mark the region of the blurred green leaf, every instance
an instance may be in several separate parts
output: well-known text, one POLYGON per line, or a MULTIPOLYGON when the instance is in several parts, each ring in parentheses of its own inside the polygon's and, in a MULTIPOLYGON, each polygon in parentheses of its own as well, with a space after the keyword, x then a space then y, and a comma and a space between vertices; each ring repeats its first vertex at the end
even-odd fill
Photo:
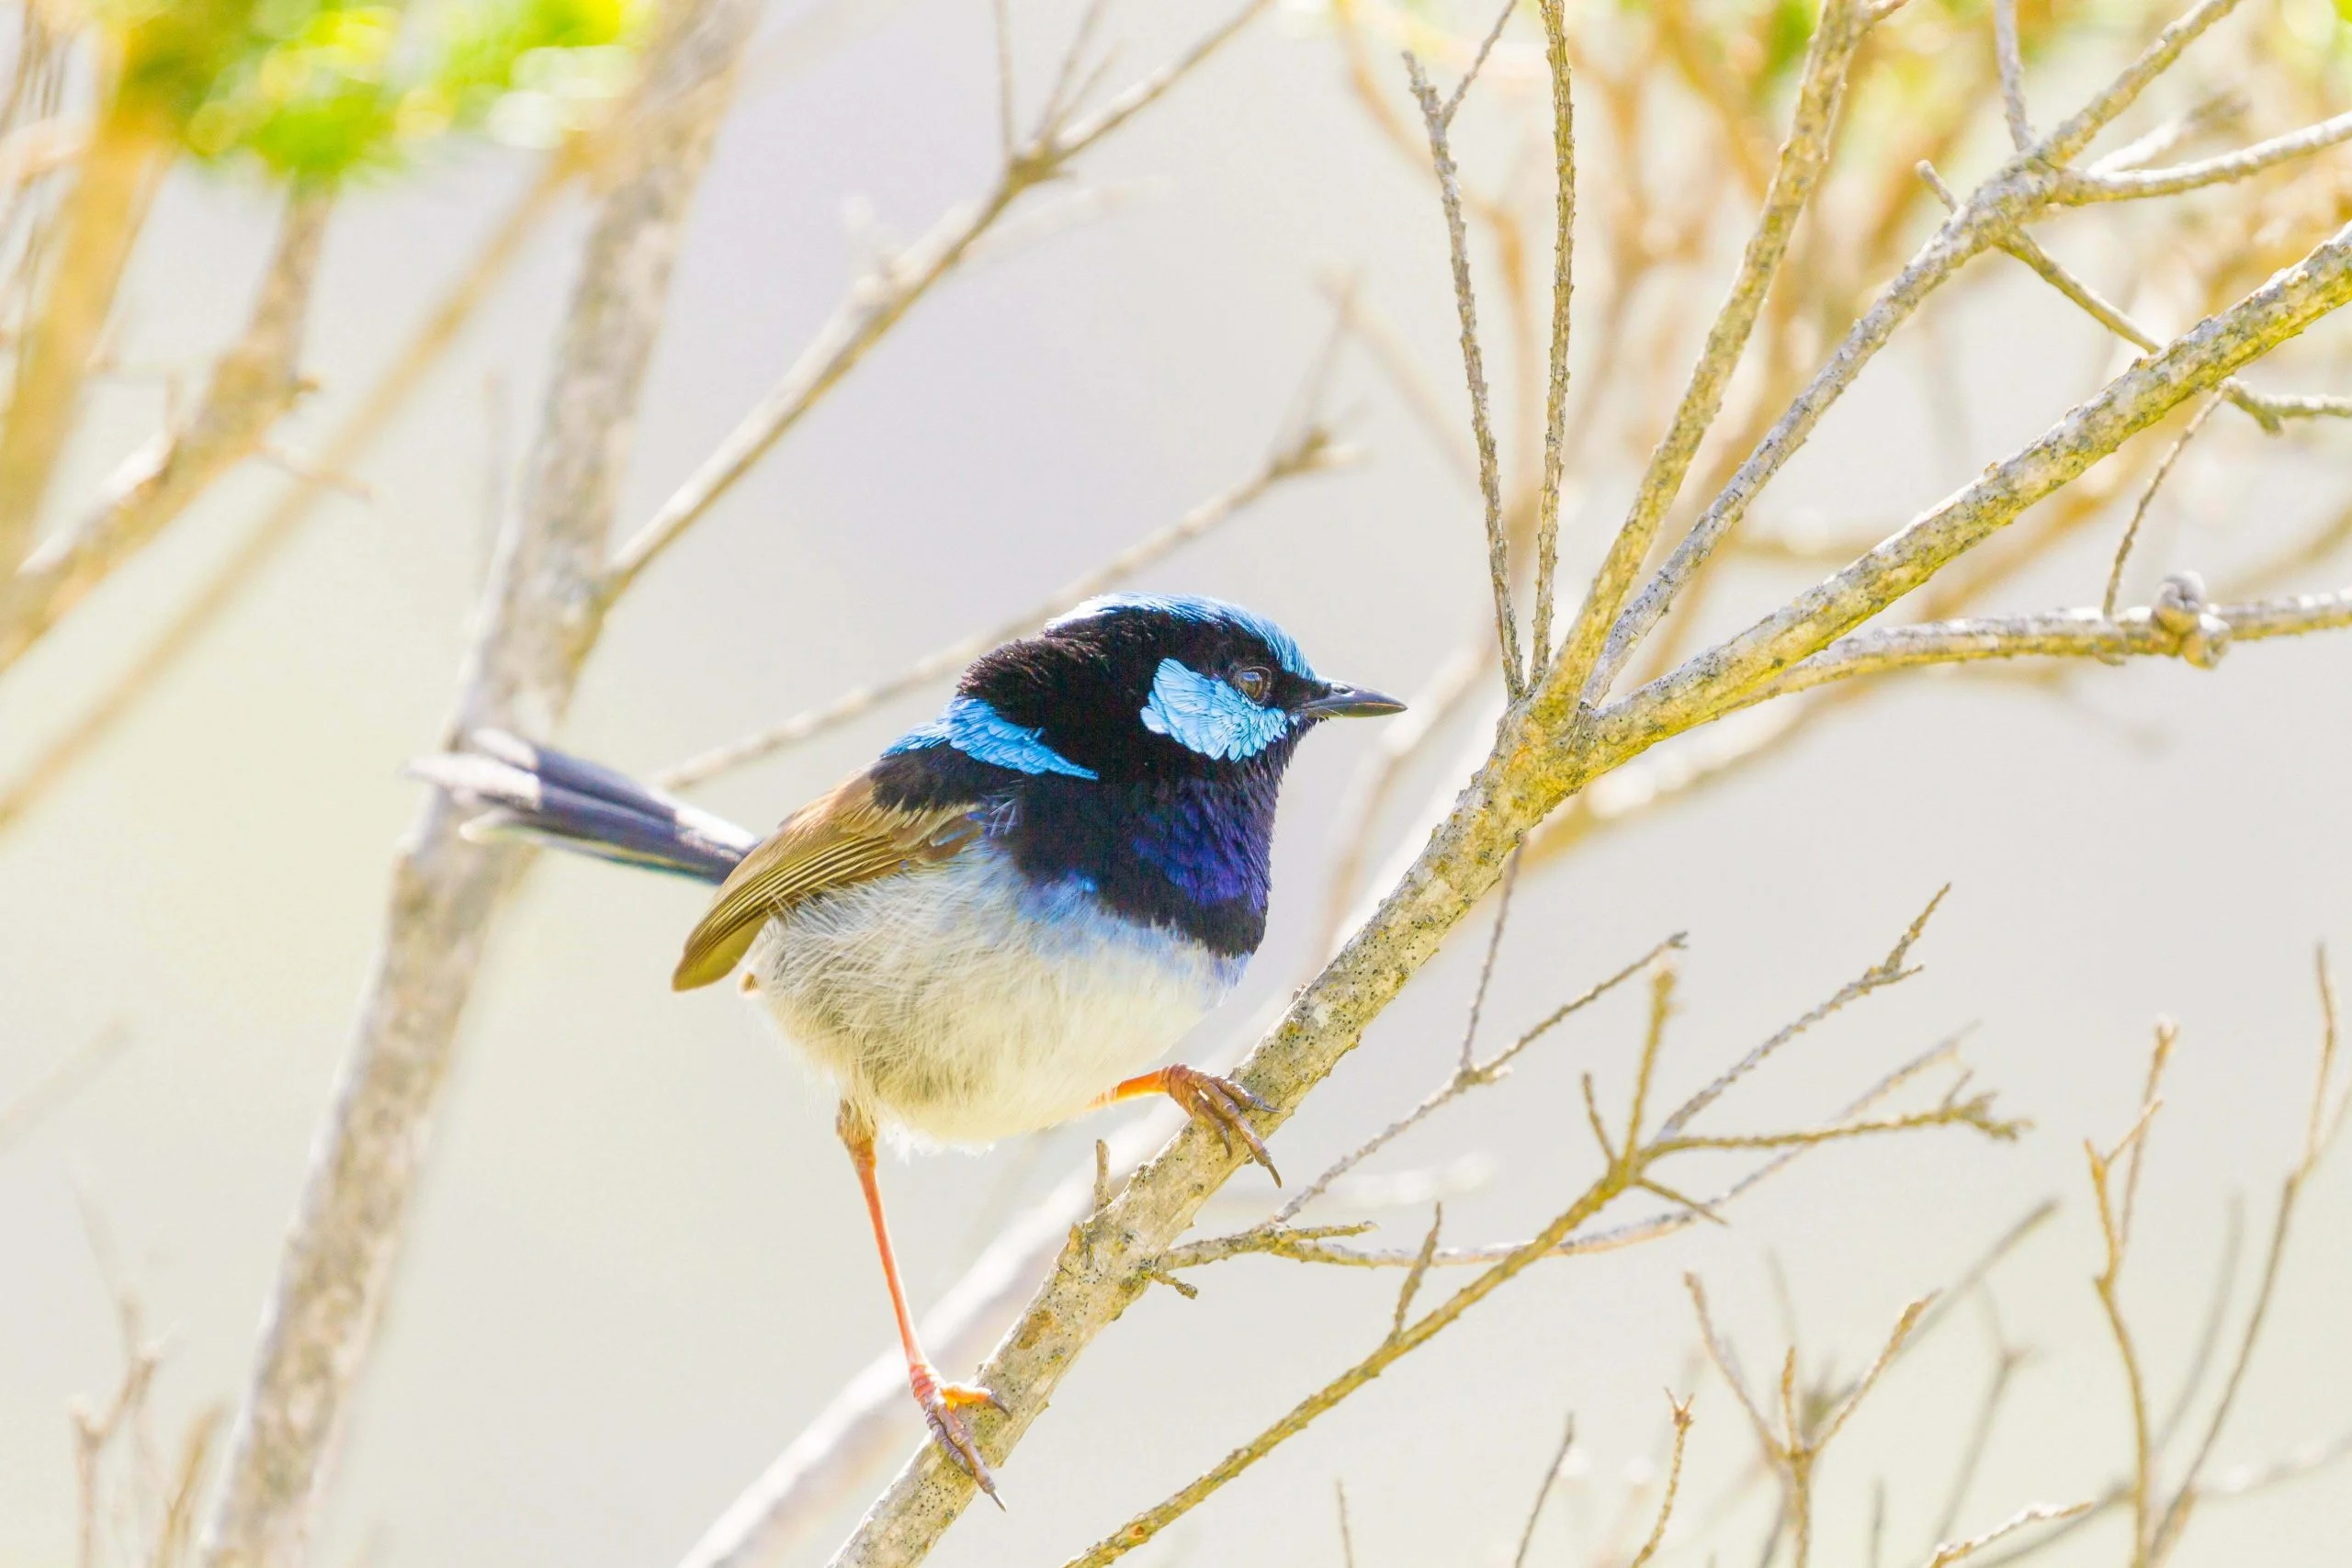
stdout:
POLYGON ((96 17, 115 36, 122 62, 119 107, 156 122, 192 155, 211 162, 252 161, 279 178, 323 181, 401 164, 430 141, 454 132, 482 131, 525 145, 548 146, 583 126, 627 86, 648 10, 646 0, 445 0, 411 17, 397 5, 321 0, 99 0, 96 17))

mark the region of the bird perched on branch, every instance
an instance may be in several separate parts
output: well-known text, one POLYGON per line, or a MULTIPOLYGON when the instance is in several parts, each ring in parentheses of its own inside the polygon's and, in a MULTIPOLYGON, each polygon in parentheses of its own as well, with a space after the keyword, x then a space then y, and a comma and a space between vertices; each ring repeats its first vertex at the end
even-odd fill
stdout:
POLYGON ((1162 1092, 1273 1171, 1249 1112, 1265 1105, 1238 1083, 1181 1065, 1145 1070, 1232 989, 1265 931, 1276 795, 1296 744, 1322 718, 1398 713, 1394 698, 1317 677, 1293 639, 1264 617, 1212 598, 1114 595, 1098 598, 971 664, 944 709, 763 839, 607 770, 503 732, 476 732, 468 750, 418 760, 412 771, 486 813, 467 826, 470 836, 515 836, 720 885, 709 910, 688 936, 672 984, 691 990, 742 969, 741 985, 839 1089, 838 1130, 862 1182, 916 1398, 937 1441, 994 1498, 996 1487, 964 1417, 991 1392, 942 1382, 917 1342, 875 1179, 876 1129, 895 1129, 918 1143, 973 1145, 1052 1125, 1115 1100, 1162 1092))

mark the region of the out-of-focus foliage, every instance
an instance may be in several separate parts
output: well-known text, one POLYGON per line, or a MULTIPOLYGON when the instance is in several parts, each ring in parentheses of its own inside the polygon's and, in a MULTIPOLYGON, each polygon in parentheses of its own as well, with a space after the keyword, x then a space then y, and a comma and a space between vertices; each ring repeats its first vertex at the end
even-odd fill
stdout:
POLYGON ((96 0, 88 19, 105 33, 117 62, 115 111, 146 121, 204 161, 250 160, 282 177, 321 181, 399 164, 424 143, 453 130, 483 129, 507 141, 545 147, 583 125, 626 85, 648 7, 643 0, 447 0, 409 15, 397 6, 334 0, 96 0))

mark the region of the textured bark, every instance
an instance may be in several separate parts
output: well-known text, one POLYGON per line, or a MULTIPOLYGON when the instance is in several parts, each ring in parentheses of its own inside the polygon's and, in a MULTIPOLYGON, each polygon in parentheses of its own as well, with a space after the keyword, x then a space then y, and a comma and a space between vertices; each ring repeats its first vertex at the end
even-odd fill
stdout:
MULTIPOLYGON (((302 1561, 324 1472, 380 1316, 455 1041, 493 914, 521 861, 514 852, 484 850, 458 837, 458 813, 430 796, 394 868, 385 934, 364 993, 350 1052, 321 1135, 263 1325, 259 1352, 199 1555, 209 1568, 288 1568, 302 1561)), ((650 57, 631 129, 587 242, 521 503, 504 534, 453 718, 453 731, 490 723, 542 734, 560 718, 602 624, 596 592, 648 359, 658 336, 678 241, 757 11, 752 0, 687 0, 672 10, 650 57)))

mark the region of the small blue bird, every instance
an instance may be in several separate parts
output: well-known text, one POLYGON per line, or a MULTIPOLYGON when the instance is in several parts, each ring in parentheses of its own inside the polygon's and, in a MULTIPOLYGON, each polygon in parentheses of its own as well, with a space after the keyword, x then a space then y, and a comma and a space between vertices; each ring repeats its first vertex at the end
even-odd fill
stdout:
POLYGON ((988 1390, 943 1382, 918 1344, 887 1230, 874 1168, 877 1126, 933 1145, 976 1145, 1049 1126, 1115 1100, 1162 1092, 1274 1170, 1247 1111, 1264 1105, 1238 1084, 1182 1065, 1144 1071, 1232 989, 1266 931, 1272 834, 1279 785, 1298 740, 1322 718, 1401 712, 1396 699, 1317 677, 1293 638, 1265 618, 1214 598, 1102 596, 971 664, 942 714, 895 740, 871 765, 759 837, 605 769, 496 731, 474 734, 470 750, 420 760, 413 771, 487 812, 467 826, 720 884, 714 903, 688 937, 672 983, 684 991, 733 973, 840 1090, 837 1128, 861 1179, 917 1400, 936 1439, 993 1498, 996 1488, 961 1413, 995 1398, 988 1390))

